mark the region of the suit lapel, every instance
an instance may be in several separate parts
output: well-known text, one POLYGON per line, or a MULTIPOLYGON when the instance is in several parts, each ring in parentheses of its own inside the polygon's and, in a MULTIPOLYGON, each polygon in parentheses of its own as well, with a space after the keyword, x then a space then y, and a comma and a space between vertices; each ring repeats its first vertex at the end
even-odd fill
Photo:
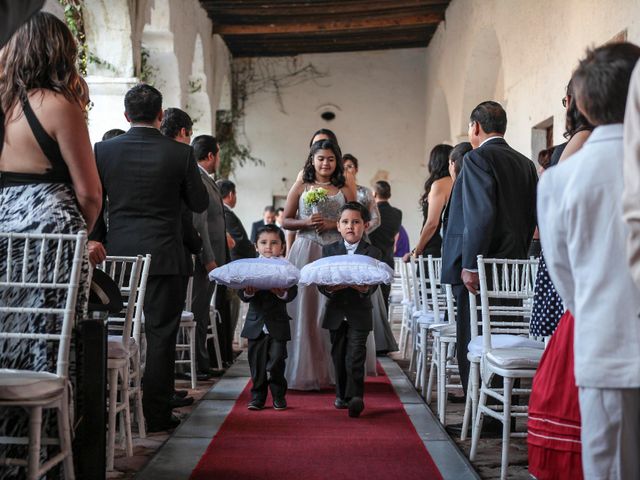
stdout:
POLYGON ((369 248, 369 244, 363 239, 359 242, 357 249, 356 248, 355 254, 366 255, 369 248))

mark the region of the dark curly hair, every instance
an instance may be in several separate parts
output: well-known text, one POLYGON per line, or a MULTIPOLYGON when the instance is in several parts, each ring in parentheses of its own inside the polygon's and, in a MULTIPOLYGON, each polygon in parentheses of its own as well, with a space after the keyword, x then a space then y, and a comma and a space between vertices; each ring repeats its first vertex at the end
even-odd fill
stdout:
POLYGON ((307 159, 303 169, 303 179, 304 183, 312 183, 316 182, 316 174, 313 162, 314 155, 320 150, 331 150, 334 154, 336 158, 336 167, 331 176, 331 184, 341 189, 345 184, 344 168, 341 151, 337 144, 330 140, 322 140, 316 142, 312 145, 307 159))
POLYGON ((420 198, 420 205, 424 210, 428 204, 428 196, 434 182, 450 175, 448 168, 449 156, 454 147, 444 144, 437 144, 431 151, 428 165, 430 174, 424 185, 424 192, 420 198))
POLYGON ((563 135, 566 139, 570 139, 572 136, 581 131, 586 130, 592 131, 594 127, 579 110, 576 103, 572 80, 570 80, 566 88, 566 94, 569 98, 569 104, 566 111, 565 132, 563 135))

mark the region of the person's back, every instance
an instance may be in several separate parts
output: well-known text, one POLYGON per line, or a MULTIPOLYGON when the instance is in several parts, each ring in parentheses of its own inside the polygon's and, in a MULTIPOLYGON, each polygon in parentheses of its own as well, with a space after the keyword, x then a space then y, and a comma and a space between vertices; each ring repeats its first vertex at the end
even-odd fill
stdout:
MULTIPOLYGON (((133 255, 141 253, 152 253, 152 270, 154 274, 172 274, 185 273, 181 255, 175 253, 183 251, 181 235, 180 208, 187 180, 186 175, 190 165, 195 166, 191 147, 165 137, 156 129, 144 127, 132 127, 127 133, 109 141, 96 144, 95 151, 101 178, 109 199, 109 224, 105 244, 110 255, 133 255)), ((202 210, 202 205, 194 204, 189 205, 190 200, 188 196, 184 200, 192 210, 202 210)))
MULTIPOLYGON (((581 150, 554 168, 552 175, 545 174, 541 190, 540 205, 548 205, 551 193, 561 191, 560 198, 551 201, 558 204, 557 209, 555 225, 564 227, 570 249, 566 252, 570 260, 571 280, 558 282, 559 292, 576 319, 575 333, 576 343, 575 357, 576 381, 579 386, 590 386, 594 382, 614 388, 623 388, 627 384, 640 384, 640 321, 637 317, 640 307, 640 293, 633 281, 625 255, 607 255, 606 252, 624 252, 629 231, 620 214, 622 210, 623 162, 622 124, 614 124, 596 128, 581 150), (611 376, 612 368, 619 374, 611 376), (601 328, 606 318, 607 328, 601 328), (569 282, 574 288, 566 288, 569 282)), ((555 273, 566 265, 558 265, 553 249, 545 249, 547 263, 552 264, 551 271, 555 273)))

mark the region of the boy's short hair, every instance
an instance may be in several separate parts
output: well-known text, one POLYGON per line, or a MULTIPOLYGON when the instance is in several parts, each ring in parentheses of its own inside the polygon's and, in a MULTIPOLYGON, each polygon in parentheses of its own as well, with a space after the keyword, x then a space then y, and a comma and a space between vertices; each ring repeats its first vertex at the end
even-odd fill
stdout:
POLYGON ((344 211, 351 210, 360 212, 362 220, 366 223, 371 219, 369 210, 365 206, 358 202, 353 201, 345 203, 340 209, 339 212, 339 218, 344 211))
POLYGON ((383 200, 388 200, 391 196, 391 187, 388 181, 380 180, 375 183, 374 188, 377 197, 383 200))
POLYGON ((277 233, 283 245, 286 243, 285 238, 284 232, 279 227, 274 224, 266 224, 258 229, 256 235, 256 245, 260 238, 263 233, 277 233))

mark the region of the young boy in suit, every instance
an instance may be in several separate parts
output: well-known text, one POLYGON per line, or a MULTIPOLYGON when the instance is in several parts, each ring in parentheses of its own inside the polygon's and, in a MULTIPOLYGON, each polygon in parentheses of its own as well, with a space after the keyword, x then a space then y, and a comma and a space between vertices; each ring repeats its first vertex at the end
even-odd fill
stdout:
MULTIPOLYGON (((373 328, 371 294, 378 286, 358 285, 341 285, 339 286, 319 287, 320 291, 329 298, 322 326, 330 331, 332 347, 332 359, 334 364, 336 380, 336 399, 334 404, 337 409, 348 409, 350 417, 358 417, 364 408, 363 396, 364 392, 366 348, 367 337, 373 328)), ((370 218, 369 211, 358 202, 348 202, 341 208, 337 228, 344 240, 323 247, 323 257, 350 254, 366 255, 379 260, 383 257, 380 250, 362 239, 370 218)))
MULTIPOLYGON (((290 337, 290 318, 287 314, 286 304, 294 299, 297 294, 297 285, 287 289, 257 290, 251 287, 239 290, 238 294, 241 300, 250 304, 241 336, 248 339, 248 355, 253 385, 251 390, 252 398, 248 405, 249 410, 263 410, 269 389, 272 395, 274 410, 284 410, 287 406, 285 397, 287 384, 284 374, 285 370, 285 360, 287 356, 286 344, 290 337)), ((285 240, 283 231, 273 224, 267 224, 258 230, 256 240, 256 249, 260 257, 270 258, 281 256, 284 250, 285 240)))

